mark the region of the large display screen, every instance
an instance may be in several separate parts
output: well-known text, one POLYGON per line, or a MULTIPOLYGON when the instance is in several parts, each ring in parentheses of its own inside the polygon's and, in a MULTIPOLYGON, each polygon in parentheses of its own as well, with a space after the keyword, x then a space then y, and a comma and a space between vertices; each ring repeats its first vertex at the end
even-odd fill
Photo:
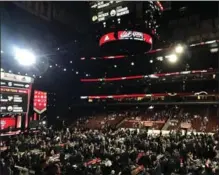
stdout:
POLYGON ((16 124, 16 119, 12 117, 2 117, 4 118, 0 118, 0 130, 2 130, 6 129, 10 127, 15 128, 16 124))
POLYGON ((100 38, 99 45, 100 46, 106 43, 114 41, 123 40, 129 40, 142 41, 147 43, 151 45, 153 40, 152 41, 152 37, 148 34, 136 31, 119 31, 116 33, 114 32, 108 33, 104 35, 100 38), (117 35, 117 38, 114 36, 117 35))
POLYGON ((96 23, 105 21, 109 19, 109 18, 123 16, 132 13, 132 12, 134 8, 134 4, 133 2, 125 1, 94 1, 90 3, 91 16, 92 22, 96 23))
POLYGON ((1 113, 22 113, 27 112, 28 96, 28 89, 18 89, 6 87, 1 87, 0 102, 1 103, 0 110, 1 113))

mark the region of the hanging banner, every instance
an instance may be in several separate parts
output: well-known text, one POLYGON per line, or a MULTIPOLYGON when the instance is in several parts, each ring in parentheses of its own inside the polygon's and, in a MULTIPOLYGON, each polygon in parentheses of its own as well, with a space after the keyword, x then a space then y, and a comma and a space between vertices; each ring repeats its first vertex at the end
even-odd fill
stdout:
POLYGON ((47 106, 47 93, 42 91, 39 91, 35 90, 34 93, 34 112, 35 110, 38 114, 42 114, 45 110, 46 112, 47 106))

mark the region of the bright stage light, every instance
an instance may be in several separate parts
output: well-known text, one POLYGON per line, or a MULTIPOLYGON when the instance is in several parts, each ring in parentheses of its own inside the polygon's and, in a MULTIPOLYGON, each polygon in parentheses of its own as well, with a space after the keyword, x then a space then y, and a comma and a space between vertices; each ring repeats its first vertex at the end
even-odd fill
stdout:
POLYGON ((148 109, 154 109, 154 106, 149 106, 148 109))
POLYGON ((166 56, 166 57, 170 63, 176 63, 178 59, 177 55, 173 54, 171 55, 166 56))
POLYGON ((15 58, 21 65, 26 66, 30 66, 34 64, 35 64, 36 60, 36 56, 35 58, 34 54, 27 50, 18 48, 15 48, 15 58))
POLYGON ((175 51, 178 55, 179 54, 183 53, 184 49, 182 45, 178 45, 175 47, 175 51))

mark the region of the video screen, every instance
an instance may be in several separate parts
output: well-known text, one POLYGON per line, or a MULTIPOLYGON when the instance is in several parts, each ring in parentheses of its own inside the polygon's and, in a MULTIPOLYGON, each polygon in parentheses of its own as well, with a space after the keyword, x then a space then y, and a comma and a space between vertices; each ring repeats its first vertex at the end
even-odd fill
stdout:
POLYGON ((0 111, 2 113, 23 113, 27 112, 28 98, 28 90, 26 89, 18 89, 3 87, 1 87, 0 102, 1 102, 0 111))
POLYGON ((132 2, 124 1, 94 1, 90 3, 91 19, 93 23, 103 22, 109 19, 109 18, 118 17, 130 14, 133 10, 134 5, 132 2))
POLYGON ((33 79, 31 77, 25 76, 9 73, 2 72, 1 76, 0 85, 1 89, 0 98, 0 104, 1 102, 0 108, 0 112, 3 113, 26 113, 28 109, 28 101, 29 93, 31 89, 31 84, 33 83, 33 79))
POLYGON ((4 118, 0 118, 0 130, 2 130, 6 129, 10 127, 15 128, 16 124, 16 119, 12 117, 2 117, 4 118))

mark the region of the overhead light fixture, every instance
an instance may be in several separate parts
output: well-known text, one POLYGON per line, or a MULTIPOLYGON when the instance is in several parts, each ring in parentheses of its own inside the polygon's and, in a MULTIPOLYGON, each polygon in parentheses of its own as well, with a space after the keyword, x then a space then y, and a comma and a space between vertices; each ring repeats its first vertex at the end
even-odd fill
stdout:
POLYGON ((15 56, 14 56, 15 58, 21 65, 26 66, 30 66, 34 64, 35 64, 36 60, 36 59, 35 55, 31 52, 25 49, 16 48, 14 49, 15 51, 15 56))
POLYGON ((175 48, 175 52, 178 54, 180 54, 184 52, 184 47, 183 46, 179 44, 179 46, 178 44, 175 48))
POLYGON ((211 54, 212 53, 214 53, 218 52, 218 48, 214 48, 210 49, 211 54))
POLYGON ((149 106, 148 109, 153 109, 155 107, 153 106, 149 106))
POLYGON ((157 57, 158 62, 159 61, 163 61, 163 57, 162 56, 158 56, 160 57, 157 57))
POLYGON ((173 54, 171 55, 165 56, 168 60, 170 63, 176 63, 178 59, 177 55, 173 54))

